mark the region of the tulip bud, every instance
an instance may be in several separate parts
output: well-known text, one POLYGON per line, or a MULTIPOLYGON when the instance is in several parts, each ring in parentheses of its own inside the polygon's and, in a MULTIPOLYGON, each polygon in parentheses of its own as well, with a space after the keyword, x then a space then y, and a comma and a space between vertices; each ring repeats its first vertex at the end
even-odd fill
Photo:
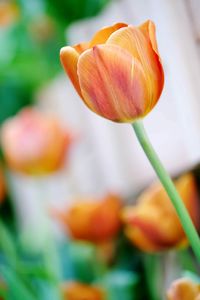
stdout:
POLYGON ((180 279, 179 279, 173 282, 169 289, 167 293, 167 299, 170 300, 200 300, 200 284, 195 283, 188 279, 184 278, 180 279))
POLYGON ((63 165, 65 157, 69 149, 71 142, 71 136, 61 126, 57 120, 49 116, 47 116, 33 109, 29 108, 23 110, 16 116, 8 120, 3 124, 1 134, 1 141, 4 155, 9 167, 12 169, 23 173, 35 175, 41 175, 55 171, 63 165))
POLYGON ((117 196, 109 195, 100 201, 95 201, 95 199, 87 200, 80 200, 75 203, 65 212, 58 212, 54 211, 54 215, 57 216, 66 229, 68 229, 72 237, 75 239, 85 240, 95 242, 102 242, 107 241, 111 239, 117 234, 120 227, 120 215, 121 201, 117 196))
MULTIPOLYGON (((125 208, 122 213, 122 218, 125 224, 125 232, 129 239, 140 249, 147 252, 156 252, 176 247, 179 247, 187 245, 187 240, 174 208, 167 194, 161 185, 159 183, 152 186, 148 189, 140 196, 136 205, 125 208)), ((182 176, 177 180, 175 181, 175 185, 191 217, 196 228, 199 228, 200 213, 199 206, 199 197, 195 180, 192 174, 189 173, 182 176)))
POLYGON ((104 299, 102 291, 96 287, 89 285, 84 284, 76 282, 67 282, 69 283, 64 283, 61 288, 63 293, 64 299, 69 300, 102 300, 104 299))
POLYGON ((14 2, 15 1, 1 1, 0 4, 0 27, 2 27, 10 25, 18 19, 19 15, 19 10, 17 6, 14 2))
POLYGON ((164 82, 164 75, 162 66, 158 51, 155 33, 155 26, 152 21, 148 21, 138 27, 121 23, 118 23, 112 26, 103 28, 96 33, 90 42, 76 45, 72 47, 68 46, 62 48, 60 54, 62 64, 69 77, 78 93, 88 107, 94 112, 103 117, 116 122, 132 122, 143 117, 153 109, 161 94, 164 82))

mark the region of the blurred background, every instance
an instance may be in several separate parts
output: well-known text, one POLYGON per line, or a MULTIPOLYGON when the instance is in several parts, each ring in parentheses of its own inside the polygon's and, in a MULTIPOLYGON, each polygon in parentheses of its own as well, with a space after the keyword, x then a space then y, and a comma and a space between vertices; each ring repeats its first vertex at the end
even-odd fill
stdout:
MULTIPOLYGON (((2 201, 0 201, 0 250, 0 288, 2 276, 2 296, 6 299, 60 299, 53 283, 50 288, 40 282, 46 278, 38 255, 42 254, 49 273, 49 268, 54 270, 61 265, 64 270, 64 275, 56 275, 53 282, 62 277, 62 281, 75 279, 86 284, 100 280, 93 269, 94 265, 98 269, 97 273, 101 275, 103 262, 96 259, 94 264, 94 243, 79 244, 68 242, 68 229, 62 224, 70 221, 62 214, 75 204, 77 200, 101 203, 110 197, 119 197, 122 204, 135 203, 135 196, 157 178, 139 146, 130 125, 112 123, 94 114, 85 107, 64 73, 59 60, 59 52, 61 47, 89 40, 99 28, 120 22, 138 25, 151 18, 156 24, 159 49, 163 62, 165 73, 165 88, 160 100, 150 115, 145 118, 144 123, 151 140, 168 171, 175 177, 185 171, 193 169, 200 161, 200 23, 199 19, 200 5, 198 0, 59 0, 0 0, 0 114, 2 155, 2 201), (46 149, 38 160, 34 161, 34 155, 38 155, 44 145, 46 149), (35 287, 39 287, 40 295, 34 295, 33 291, 35 287), (33 270, 31 266, 38 263, 38 270, 33 270), (8 296, 5 291, 11 287, 12 292, 8 296), (39 284, 34 276, 42 277, 39 284), (16 296, 16 289, 22 293, 16 296), (53 149, 49 155, 47 149, 53 149), (23 267, 27 260, 29 265, 23 267), (28 158, 30 164, 26 166, 28 158)), ((112 274, 106 272, 106 284, 102 284, 107 291, 108 299, 143 299, 144 295, 134 296, 132 291, 138 281, 138 275, 143 276, 140 253, 135 254, 136 259, 131 263, 134 251, 122 238, 126 254, 119 252, 117 262, 130 262, 131 268, 115 268, 112 274), (120 285, 122 293, 119 286, 118 296, 112 292, 120 285)), ((69 292, 65 299, 80 300, 98 300, 102 297, 95 291, 93 296, 72 296, 69 292)), ((107 243, 102 253, 106 254, 106 263, 112 248, 107 243)), ((150 291, 152 300, 157 300, 161 297, 150 291)), ((74 220, 78 223, 82 217, 81 213, 74 220)), ((162 268, 167 265, 163 259, 162 268)), ((74 287, 84 294, 80 287, 74 287)), ((115 212, 115 204, 110 210, 115 212)), ((176 277, 169 272, 169 277, 176 277)), ((174 259, 173 253, 170 259, 174 259)))

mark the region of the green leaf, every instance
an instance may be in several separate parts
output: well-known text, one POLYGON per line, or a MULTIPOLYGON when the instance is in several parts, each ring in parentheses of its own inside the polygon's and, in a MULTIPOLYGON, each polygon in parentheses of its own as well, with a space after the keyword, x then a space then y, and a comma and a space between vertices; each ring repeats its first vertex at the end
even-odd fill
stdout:
POLYGON ((2 266, 1 264, 0 269, 0 273, 5 281, 7 286, 8 286, 8 299, 11 300, 36 300, 35 296, 34 296, 23 282, 15 272, 10 269, 6 266, 2 266))
POLYGON ((163 257, 159 254, 144 254, 143 259, 144 265, 145 277, 149 295, 149 299, 154 300, 161 300, 164 286, 163 281, 163 270, 161 262, 163 257))
POLYGON ((74 277, 78 280, 86 283, 90 283, 94 280, 95 280, 104 273, 105 269, 103 262, 99 260, 96 249, 96 246, 88 242, 73 242, 69 244, 69 258, 71 261, 72 266, 74 273, 74 277))
POLYGON ((106 293, 106 299, 109 300, 134 300, 138 298, 138 290, 139 276, 137 273, 129 271, 123 270, 115 270, 107 273, 103 278, 101 282, 102 285, 106 293))
POLYGON ((18 262, 18 258, 15 245, 13 241, 12 237, 10 233, 1 221, 0 222, 0 248, 5 255, 8 261, 14 268, 17 266, 18 262))

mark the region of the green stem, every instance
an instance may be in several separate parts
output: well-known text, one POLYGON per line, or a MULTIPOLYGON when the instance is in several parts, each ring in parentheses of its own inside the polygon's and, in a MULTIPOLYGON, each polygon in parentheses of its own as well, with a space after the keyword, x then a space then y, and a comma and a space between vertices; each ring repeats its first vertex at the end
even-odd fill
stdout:
POLYGON ((186 208, 173 183, 167 172, 163 166, 160 160, 151 144, 149 140, 142 122, 138 121, 132 124, 132 125, 138 139, 145 153, 156 173, 167 193, 175 209, 188 239, 193 250, 200 263, 200 240, 197 232, 190 217, 186 208))
POLYGON ((148 291, 148 295, 151 300, 161 300, 164 287, 164 283, 162 282, 163 274, 163 268, 162 263, 161 263, 163 258, 161 255, 157 254, 145 254, 143 258, 144 269, 144 273, 147 285, 148 291))

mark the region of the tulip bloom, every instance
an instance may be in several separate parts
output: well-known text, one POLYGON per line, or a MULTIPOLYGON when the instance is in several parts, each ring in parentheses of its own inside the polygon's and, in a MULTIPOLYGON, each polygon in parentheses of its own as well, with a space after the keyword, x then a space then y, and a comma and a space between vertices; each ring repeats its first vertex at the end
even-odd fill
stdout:
POLYGON ((200 300, 200 284, 195 283, 188 279, 184 278, 174 281, 173 283, 169 289, 167 293, 167 299, 170 300, 200 300))
POLYGON ((73 204, 66 212, 62 211, 54 211, 54 215, 59 219, 64 226, 70 233, 73 238, 76 239, 91 241, 96 243, 101 242, 107 241, 113 238, 117 233, 120 227, 120 212, 121 204, 120 200, 117 196, 109 195, 100 201, 95 201, 95 199, 87 200, 80 200, 73 204))
POLYGON ((12 1, 1 1, 0 4, 0 27, 7 26, 11 24, 18 19, 19 15, 19 10, 16 4, 11 2, 12 1))
POLYGON ((71 136, 62 128, 57 120, 49 116, 47 116, 33 109, 29 108, 22 111, 16 116, 8 120, 3 124, 1 134, 1 142, 5 157, 9 167, 14 170, 27 174, 40 175, 55 171, 62 166, 67 152, 71 143, 71 136))
POLYGON ((70 283, 66 283, 62 284, 62 287, 61 287, 64 298, 64 299, 69 300, 102 300, 104 299, 102 291, 96 287, 80 283, 76 282, 68 282, 70 283))
POLYGON ((152 21, 148 21, 138 27, 122 23, 118 23, 112 26, 103 28, 94 35, 90 42, 78 44, 72 47, 68 46, 61 49, 60 55, 62 64, 78 93, 88 107, 98 115, 116 122, 131 122, 143 117, 150 112, 157 102, 162 92, 164 81, 164 75, 162 66, 158 51, 155 33, 155 26, 152 21))
MULTIPOLYGON (((144 192, 138 199, 138 205, 127 207, 123 210, 122 217, 125 224, 125 232, 129 239, 140 249, 147 252, 155 252, 169 249, 175 247, 180 247, 186 244, 187 246, 187 240, 174 208, 171 203, 170 200, 165 191, 160 184, 155 184, 144 192)), ((199 228, 200 215, 199 204, 199 197, 195 180, 192 174, 189 173, 184 175, 175 181, 175 185, 185 205, 196 228, 199 228)))

